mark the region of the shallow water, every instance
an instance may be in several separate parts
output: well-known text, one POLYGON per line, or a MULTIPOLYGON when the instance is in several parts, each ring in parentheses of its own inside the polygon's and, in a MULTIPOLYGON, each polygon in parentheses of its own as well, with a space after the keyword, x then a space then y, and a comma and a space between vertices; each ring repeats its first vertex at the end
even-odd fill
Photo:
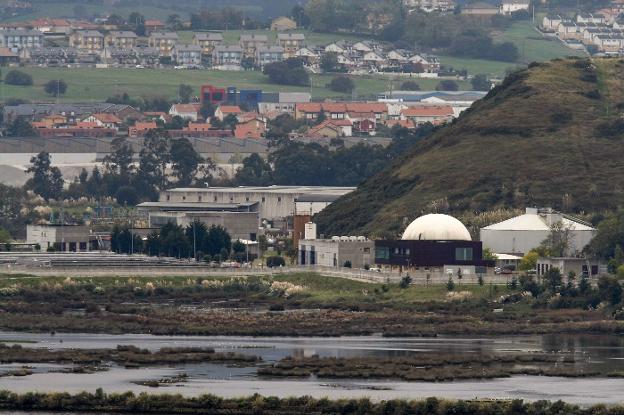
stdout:
MULTIPOLYGON (((35 374, 25 377, 0 377, 0 388, 20 392, 33 391, 64 391, 68 392, 93 391, 100 387, 109 392, 126 392, 179 393, 189 396, 211 393, 225 397, 247 396, 255 393, 282 397, 306 395, 334 398, 358 398, 366 396, 375 399, 407 398, 412 399, 433 396, 462 399, 487 398, 519 398, 527 400, 560 399, 573 403, 588 405, 598 403, 624 403, 624 379, 577 379, 525 376, 492 380, 431 383, 420 382, 317 379, 269 379, 256 377, 256 367, 236 368, 221 364, 203 364, 154 367, 135 369, 112 366, 109 371, 90 374, 53 373, 67 365, 43 365, 33 365, 35 374), (190 375, 186 383, 157 388, 135 385, 134 381, 154 380, 177 375, 182 373, 190 375)), ((0 333, 0 342, 33 341, 37 343, 24 343, 24 347, 67 348, 113 348, 120 344, 131 345, 154 350, 164 347, 212 347, 219 351, 231 351, 260 356, 267 365, 286 356, 309 356, 313 355, 342 357, 365 356, 390 357, 418 353, 499 354, 523 351, 540 351, 565 353, 574 356, 578 366, 582 368, 605 368, 611 371, 624 371, 624 337, 612 336, 568 335, 485 337, 442 336, 435 338, 384 338, 379 336, 327 338, 309 338, 215 336, 211 337, 191 336, 110 335, 90 334, 57 334, 5 333, 0 333)), ((0 372, 22 365, 0 365, 0 372)))

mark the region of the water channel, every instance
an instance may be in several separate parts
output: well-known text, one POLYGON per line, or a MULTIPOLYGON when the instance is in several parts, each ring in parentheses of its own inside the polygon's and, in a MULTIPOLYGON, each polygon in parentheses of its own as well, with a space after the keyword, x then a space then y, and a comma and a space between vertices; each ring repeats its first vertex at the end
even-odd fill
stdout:
MULTIPOLYGON (((41 364, 30 364, 34 374, 22 377, 0 377, 0 389, 18 392, 35 391, 93 392, 100 387, 107 392, 124 392, 177 393, 193 396, 209 393, 225 397, 247 396, 255 393, 281 397, 308 395, 319 398, 354 398, 369 397, 375 400, 400 398, 415 399, 432 396, 461 399, 489 398, 537 400, 561 400, 582 405, 624 403, 624 378, 570 378, 523 376, 489 380, 431 383, 390 380, 285 379, 259 378, 256 373, 256 367, 234 367, 223 364, 203 364, 164 366, 130 369, 114 365, 107 371, 85 374, 57 373, 71 365, 41 364), (186 382, 158 388, 137 385, 133 382, 173 377, 184 373, 189 376, 186 382)), ((530 351, 557 352, 574 356, 577 366, 582 369, 606 368, 610 371, 624 371, 624 336, 560 335, 491 337, 443 336, 432 338, 386 338, 379 336, 327 338, 299 337, 170 336, 81 334, 45 334, 0 332, 0 343, 22 343, 24 347, 63 348, 114 348, 118 345, 130 345, 155 350, 165 347, 211 347, 218 351, 231 351, 260 356, 265 364, 270 364, 286 356, 309 356, 313 355, 341 357, 368 356, 384 357, 401 356, 417 353, 496 354, 530 351)), ((24 366, 20 364, 0 364, 0 373, 24 366)))

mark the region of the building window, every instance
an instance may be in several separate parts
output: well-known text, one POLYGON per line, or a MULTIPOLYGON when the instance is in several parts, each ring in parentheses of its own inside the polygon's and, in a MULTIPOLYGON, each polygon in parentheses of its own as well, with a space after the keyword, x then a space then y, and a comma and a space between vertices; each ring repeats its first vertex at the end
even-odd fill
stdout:
POLYGON ((182 199, 184 202, 186 200, 186 196, 183 196, 182 199))
POLYGON ((217 202, 218 200, 216 195, 214 198, 214 202, 217 202))
POLYGON ((387 247, 376 247, 375 251, 375 255, 376 259, 388 260, 390 256, 390 249, 387 247))
POLYGON ((278 197, 278 202, 281 202, 282 200, 282 198, 280 197, 278 197))
POLYGON ((166 198, 167 201, 170 201, 171 196, 169 195, 167 195, 166 198))
POLYGON ((198 202, 202 202, 202 196, 198 196, 198 202))
POLYGON ((263 198, 261 200, 263 204, 265 201, 265 197, 261 197, 263 198))
POLYGON ((456 248, 455 255, 455 259, 458 261, 472 261, 473 259, 473 249, 471 248, 456 248))

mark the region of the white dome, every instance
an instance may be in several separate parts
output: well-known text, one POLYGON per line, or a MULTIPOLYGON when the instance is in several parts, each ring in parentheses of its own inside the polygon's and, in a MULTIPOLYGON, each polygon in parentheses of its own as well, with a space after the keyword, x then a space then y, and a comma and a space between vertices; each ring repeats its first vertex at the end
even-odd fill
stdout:
POLYGON ((469 232, 465 226, 458 220, 452 216, 441 214, 429 214, 420 217, 413 221, 406 229, 402 237, 403 240, 453 240, 470 241, 472 240, 469 232))

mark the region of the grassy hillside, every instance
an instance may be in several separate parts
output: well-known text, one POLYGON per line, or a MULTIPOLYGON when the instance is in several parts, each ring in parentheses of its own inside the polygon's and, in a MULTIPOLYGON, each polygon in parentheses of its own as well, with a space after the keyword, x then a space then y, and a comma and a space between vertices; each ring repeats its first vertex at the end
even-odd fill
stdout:
POLYGON ((317 217, 321 230, 325 234, 346 234, 354 232, 376 235, 396 235, 413 219, 422 214, 436 211, 457 214, 501 208, 520 208, 531 205, 548 206, 575 212, 593 212, 616 208, 624 202, 624 188, 621 183, 624 172, 624 164, 620 156, 624 150, 624 123, 620 117, 624 104, 624 60, 597 60, 594 65, 583 59, 569 59, 540 64, 512 75, 451 125, 442 128, 423 141, 414 145, 408 153, 380 174, 364 182, 357 191, 339 200, 317 217))
MULTIPOLYGON (((126 92, 131 96, 162 96, 173 99, 177 96, 177 89, 180 84, 193 85, 197 94, 201 84, 213 84, 221 86, 236 86, 240 88, 259 88, 265 91, 310 91, 309 87, 282 86, 270 83, 262 73, 257 71, 231 71, 155 69, 131 69, 55 68, 25 67, 19 69, 32 75, 34 79, 34 86, 16 86, 0 84, 0 100, 11 98, 20 98, 36 101, 50 101, 55 99, 43 94, 43 84, 50 80, 61 79, 68 83, 68 92, 60 100, 66 102, 87 102, 100 101, 118 93, 126 92)), ((354 76, 357 96, 364 98, 374 97, 378 93, 389 89, 391 80, 378 76, 354 76)), ((313 75, 311 92, 314 98, 341 97, 351 98, 351 94, 346 95, 329 90, 326 86, 332 79, 332 75, 313 75)), ((439 81, 432 79, 417 80, 422 89, 434 89, 439 81)), ((459 82, 461 88, 471 89, 469 82, 459 82)), ((394 83, 399 85, 401 80, 394 83)))

